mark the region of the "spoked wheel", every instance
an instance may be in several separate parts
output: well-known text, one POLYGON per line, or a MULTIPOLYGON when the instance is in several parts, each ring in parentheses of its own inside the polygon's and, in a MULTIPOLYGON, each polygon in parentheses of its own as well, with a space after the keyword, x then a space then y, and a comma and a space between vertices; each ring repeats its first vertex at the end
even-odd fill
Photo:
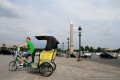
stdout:
POLYGON ((46 62, 42 63, 39 67, 39 71, 41 75, 45 77, 49 77, 53 72, 53 68, 52 64, 48 62, 46 62))
POLYGON ((56 63, 55 60, 52 64, 54 65, 53 70, 57 69, 56 68, 56 63))
POLYGON ((16 62, 15 61, 11 61, 9 64, 9 68, 11 71, 15 71, 17 68, 18 67, 16 62))

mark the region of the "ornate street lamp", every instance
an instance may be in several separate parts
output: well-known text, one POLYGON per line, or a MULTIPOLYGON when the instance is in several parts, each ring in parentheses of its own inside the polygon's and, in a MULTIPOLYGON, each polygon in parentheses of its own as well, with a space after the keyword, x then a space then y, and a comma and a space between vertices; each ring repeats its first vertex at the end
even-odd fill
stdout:
POLYGON ((79 51, 78 60, 76 61, 82 61, 81 56, 81 33, 82 29, 80 25, 78 29, 79 35, 79 51))
POLYGON ((68 42, 68 47, 67 58, 69 58, 69 37, 67 38, 68 42))

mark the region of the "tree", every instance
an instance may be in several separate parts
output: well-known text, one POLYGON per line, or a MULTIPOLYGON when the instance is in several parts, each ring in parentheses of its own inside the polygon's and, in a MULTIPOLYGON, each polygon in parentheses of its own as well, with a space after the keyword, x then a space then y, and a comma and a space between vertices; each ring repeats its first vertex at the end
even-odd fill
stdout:
POLYGON ((35 48, 35 51, 43 52, 41 51, 44 49, 40 48, 35 48))
POLYGON ((69 50, 65 49, 67 50, 61 50, 62 53, 65 53, 69 50))
POLYGON ((94 52, 94 51, 93 47, 90 47, 89 52, 94 52))
POLYGON ((84 51, 84 47, 82 45, 81 47, 81 51, 84 51))
POLYGON ((115 50, 114 48, 113 52, 117 52, 116 48, 115 50))
POLYGON ((117 53, 120 53, 120 48, 118 48, 117 51, 117 53))
POLYGON ((73 50, 76 52, 79 52, 79 50, 77 49, 73 50))
MULTIPOLYGON (((109 52, 113 52, 110 50, 106 51, 109 52)), ((102 50, 102 52, 103 52, 103 51, 102 50)))
POLYGON ((85 51, 89 51, 89 46, 86 46, 85 49, 85 51))
POLYGON ((98 47, 97 52, 101 52, 102 51, 100 47, 98 47))
POLYGON ((58 48, 57 50, 58 52, 62 52, 61 48, 58 48))

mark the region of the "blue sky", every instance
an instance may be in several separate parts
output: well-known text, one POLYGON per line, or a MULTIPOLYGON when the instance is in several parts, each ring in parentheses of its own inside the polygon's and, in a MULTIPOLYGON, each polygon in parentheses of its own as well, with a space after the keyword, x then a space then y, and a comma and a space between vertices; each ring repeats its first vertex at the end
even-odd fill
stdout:
POLYGON ((120 45, 120 35, 119 37, 120 31, 120 5, 120 0, 70 0, 0 0, 0 44, 5 43, 10 46, 14 44, 20 44, 25 43, 25 39, 27 36, 31 37, 32 42, 35 44, 35 47, 44 47, 46 42, 47 41, 39 41, 33 36, 47 35, 51 35, 57 38, 57 39, 61 44, 59 44, 60 49, 62 45, 62 41, 63 42, 66 50, 67 46, 67 39, 70 35, 69 36, 70 30, 70 23, 72 20, 74 27, 74 45, 75 49, 78 49, 79 38, 78 37, 78 27, 81 26, 82 28, 82 38, 81 36, 82 42, 82 46, 91 46, 94 48, 100 47, 105 48, 115 49, 120 48, 119 43, 120 45))

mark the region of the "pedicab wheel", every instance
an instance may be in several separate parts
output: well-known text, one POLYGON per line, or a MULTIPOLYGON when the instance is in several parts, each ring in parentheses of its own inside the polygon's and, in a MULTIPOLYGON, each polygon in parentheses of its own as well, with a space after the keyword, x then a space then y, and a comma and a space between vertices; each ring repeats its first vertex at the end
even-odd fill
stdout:
POLYGON ((56 68, 56 64, 54 60, 53 65, 54 65, 53 72, 56 68))
POLYGON ((18 68, 16 67, 18 67, 16 62, 15 61, 11 61, 9 64, 9 70, 14 71, 18 68))
POLYGON ((45 77, 49 77, 53 72, 53 68, 52 64, 48 62, 46 62, 42 63, 39 67, 39 71, 41 75, 45 77))

